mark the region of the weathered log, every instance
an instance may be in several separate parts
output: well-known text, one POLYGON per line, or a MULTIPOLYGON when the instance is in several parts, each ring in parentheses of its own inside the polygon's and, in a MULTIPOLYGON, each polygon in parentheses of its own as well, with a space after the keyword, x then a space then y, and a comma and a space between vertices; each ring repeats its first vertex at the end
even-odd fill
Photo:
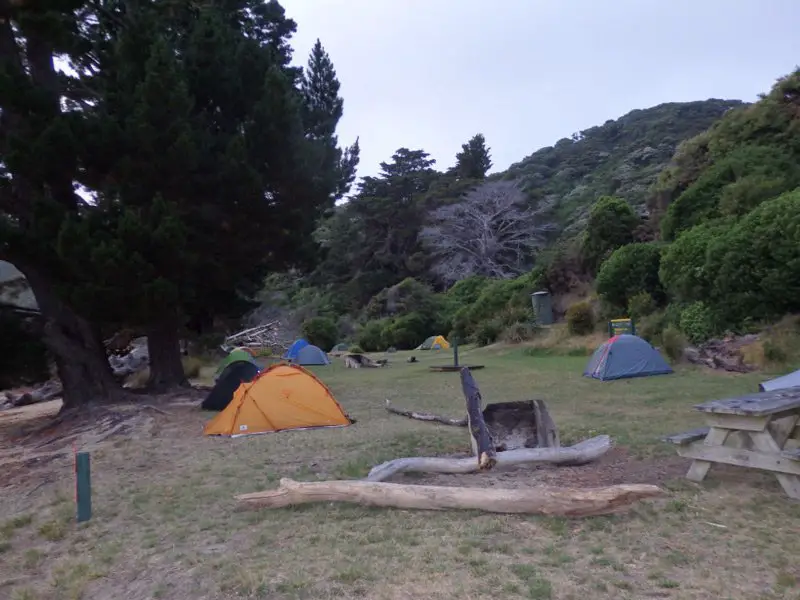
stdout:
MULTIPOLYGON (((594 461, 611 449, 611 438, 606 435, 599 435, 569 447, 547 448, 524 448, 495 453, 496 467, 506 467, 524 464, 550 464, 566 466, 574 466, 594 461)), ((372 468, 365 480, 374 482, 383 481, 398 473, 413 472, 448 474, 463 474, 472 473, 482 470, 481 465, 476 465, 474 457, 457 458, 435 457, 411 457, 395 459, 378 465, 372 468)))
POLYGON ((544 487, 522 489, 428 486, 352 481, 297 482, 283 477, 278 489, 235 496, 241 508, 276 508, 315 502, 346 502, 369 506, 394 507, 404 509, 440 510, 451 509, 480 510, 497 513, 522 513, 569 517, 583 517, 609 514, 621 511, 637 501, 666 495, 658 486, 639 484, 617 485, 598 488, 580 489, 544 487))
POLYGON ((478 458, 478 465, 480 470, 489 470, 496 464, 496 449, 491 433, 484 420, 482 412, 482 398, 478 387, 469 369, 465 366, 460 373, 463 393, 466 401, 468 424, 473 452, 478 458))
POLYGON ((537 431, 537 446, 544 448, 556 448, 560 447, 560 439, 557 428, 547 408, 546 403, 542 400, 534 400, 533 403, 536 427, 537 431))
POLYGON ((468 418, 463 418, 459 419, 447 417, 425 412, 413 411, 392 407, 390 400, 386 399, 386 410, 391 413, 422 421, 437 422, 446 425, 462 427, 467 427, 468 423, 468 418))

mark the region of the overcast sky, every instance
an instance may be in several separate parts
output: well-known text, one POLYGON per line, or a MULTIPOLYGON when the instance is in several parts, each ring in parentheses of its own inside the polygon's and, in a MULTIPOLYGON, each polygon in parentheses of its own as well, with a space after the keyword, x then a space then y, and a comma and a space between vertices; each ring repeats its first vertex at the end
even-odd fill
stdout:
POLYGON ((293 44, 297 64, 305 64, 311 45, 319 38, 333 59, 342 87, 345 114, 339 125, 340 142, 347 145, 360 135, 361 157, 358 176, 377 174, 380 161, 387 161, 398 147, 421 148, 430 153, 441 170, 452 165, 459 147, 478 131, 486 135, 497 171, 575 132, 619 117, 632 109, 649 107, 664 102, 728 97, 752 101, 800 63, 800 0, 495 0, 280 0, 288 15, 299 23, 293 44))

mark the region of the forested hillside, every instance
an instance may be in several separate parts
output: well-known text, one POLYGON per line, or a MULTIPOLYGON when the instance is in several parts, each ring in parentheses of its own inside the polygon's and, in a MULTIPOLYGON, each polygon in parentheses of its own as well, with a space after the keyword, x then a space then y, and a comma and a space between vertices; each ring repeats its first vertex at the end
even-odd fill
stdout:
POLYGON ((355 196, 324 219, 314 234, 322 249, 321 263, 309 275, 274 276, 268 281, 265 299, 298 309, 300 318, 319 316, 308 327, 310 334, 316 328, 328 332, 324 342, 345 337, 359 340, 366 349, 414 346, 431 331, 456 332, 463 338, 491 342, 511 327, 516 338, 528 335, 530 294, 534 287, 548 288, 558 296, 589 288, 604 259, 616 248, 629 242, 652 239, 656 233, 649 219, 653 186, 681 143, 705 131, 730 110, 747 106, 738 100, 716 100, 662 104, 583 131, 540 150, 501 173, 486 177, 491 165, 491 151, 481 133, 464 144, 453 168, 441 173, 424 150, 398 149, 379 176, 364 178, 355 196))

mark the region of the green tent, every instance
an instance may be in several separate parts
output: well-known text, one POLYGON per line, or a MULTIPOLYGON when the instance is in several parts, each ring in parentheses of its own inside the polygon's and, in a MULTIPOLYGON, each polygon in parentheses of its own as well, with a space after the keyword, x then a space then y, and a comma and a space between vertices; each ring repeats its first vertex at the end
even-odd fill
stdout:
POLYGON ((241 348, 237 348, 233 350, 222 360, 217 369, 214 376, 215 380, 229 364, 236 362, 249 362, 256 365, 258 365, 253 357, 247 350, 241 348))

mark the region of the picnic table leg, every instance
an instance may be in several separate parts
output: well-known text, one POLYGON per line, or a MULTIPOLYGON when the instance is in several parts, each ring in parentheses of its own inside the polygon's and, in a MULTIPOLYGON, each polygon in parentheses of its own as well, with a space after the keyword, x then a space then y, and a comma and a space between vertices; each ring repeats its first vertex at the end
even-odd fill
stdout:
MULTIPOLYGON (((692 463, 685 477, 693 482, 702 482, 709 470, 712 463, 709 461, 695 459, 692 463)), ((715 427, 711 427, 706 437, 702 443, 711 446, 723 446, 732 430, 715 427)))
MULTIPOLYGON (((781 446, 767 430, 760 432, 751 432, 750 436, 756 449, 762 452, 772 454, 779 454, 781 451, 781 446)), ((800 500, 800 477, 794 475, 779 473, 774 474, 789 497, 800 500)))

